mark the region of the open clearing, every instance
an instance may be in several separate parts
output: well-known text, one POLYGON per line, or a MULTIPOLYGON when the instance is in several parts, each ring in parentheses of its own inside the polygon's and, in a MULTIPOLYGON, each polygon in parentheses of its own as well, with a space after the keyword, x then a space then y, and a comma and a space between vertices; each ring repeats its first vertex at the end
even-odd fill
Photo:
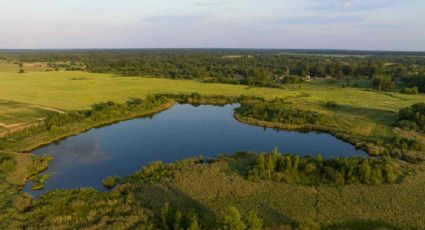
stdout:
POLYGON ((7 131, 12 131, 23 128, 29 124, 36 122, 43 119, 50 113, 54 112, 58 112, 60 111, 35 105, 31 105, 9 101, 0 100, 0 136, 7 131))
POLYGON ((132 97, 142 97, 155 93, 192 93, 196 92, 208 95, 214 95, 237 96, 242 94, 259 96, 271 99, 278 97, 296 100, 301 98, 306 101, 324 103, 328 101, 332 101, 353 107, 382 110, 394 112, 401 108, 417 102, 425 102, 425 95, 405 95, 397 93, 384 93, 358 88, 344 88, 334 85, 323 85, 305 84, 293 86, 289 85, 284 89, 251 87, 240 85, 205 83, 188 80, 176 80, 136 77, 120 77, 108 74, 96 74, 84 72, 72 72, 61 71, 57 72, 30 72, 23 74, 0 72, 0 99, 67 110, 87 108, 94 103, 111 100, 113 101, 122 102, 132 97))

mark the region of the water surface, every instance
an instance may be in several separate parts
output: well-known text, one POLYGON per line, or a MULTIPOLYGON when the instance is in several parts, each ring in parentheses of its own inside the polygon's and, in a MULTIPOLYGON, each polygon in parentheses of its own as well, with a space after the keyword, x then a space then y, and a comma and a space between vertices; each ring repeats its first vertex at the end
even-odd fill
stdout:
POLYGON ((287 131, 281 131, 243 124, 235 120, 233 116, 233 110, 240 105, 212 106, 196 106, 186 105, 177 105, 150 118, 138 118, 113 124, 108 126, 92 129, 86 132, 43 147, 33 152, 38 155, 49 153, 55 158, 50 162, 47 172, 53 175, 45 182, 45 189, 41 191, 31 191, 29 183, 24 189, 32 195, 37 196, 53 189, 69 189, 81 187, 93 187, 99 190, 105 190, 101 182, 105 177, 113 175, 124 176, 134 172, 150 162, 158 160, 169 162, 200 155, 207 157, 223 153, 234 153, 242 150, 258 152, 270 151, 276 147, 282 152, 302 155, 314 155, 321 154, 325 157, 340 156, 366 156, 365 152, 358 150, 352 145, 337 139, 329 134, 312 132, 306 133, 287 131))

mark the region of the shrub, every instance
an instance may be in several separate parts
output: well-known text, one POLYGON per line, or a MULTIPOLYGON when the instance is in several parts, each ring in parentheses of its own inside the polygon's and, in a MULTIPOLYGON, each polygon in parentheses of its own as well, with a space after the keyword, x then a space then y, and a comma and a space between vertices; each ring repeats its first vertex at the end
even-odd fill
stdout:
POLYGON ((108 188, 112 188, 116 186, 119 181, 119 178, 115 176, 109 176, 107 177, 102 181, 104 186, 108 188))
POLYGON ((416 103, 409 107, 404 108, 399 111, 398 125, 403 128, 408 129, 413 129, 417 131, 425 131, 425 103, 416 103))
POLYGON ((407 87, 402 90, 401 93, 405 94, 412 95, 418 94, 419 90, 418 91, 418 87, 414 86, 416 87, 408 88, 407 87))

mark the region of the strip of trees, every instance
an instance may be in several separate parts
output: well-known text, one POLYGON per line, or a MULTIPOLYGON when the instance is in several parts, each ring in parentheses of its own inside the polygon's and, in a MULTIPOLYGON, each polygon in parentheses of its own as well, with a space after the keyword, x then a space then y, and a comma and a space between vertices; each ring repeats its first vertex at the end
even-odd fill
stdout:
POLYGON ((160 211, 160 217, 158 221, 157 219, 159 229, 170 230, 179 230, 188 229, 193 230, 210 229, 214 226, 215 229, 228 230, 261 230, 263 227, 263 221, 254 211, 250 211, 247 216, 242 216, 239 211, 235 206, 229 206, 222 212, 220 217, 216 221, 216 223, 212 223, 206 224, 204 220, 202 220, 196 211, 192 210, 187 212, 181 211, 175 208, 172 208, 167 201, 163 206, 160 211))
POLYGON ((136 116, 154 111, 170 101, 167 97, 159 95, 149 95, 145 99, 133 98, 124 103, 116 103, 111 101, 103 103, 99 103, 92 105, 91 109, 85 110, 72 111, 65 113, 52 113, 44 120, 37 125, 32 126, 16 132, 11 133, 0 139, 0 148, 4 148, 10 145, 20 145, 22 140, 33 137, 35 135, 43 133, 50 137, 59 137, 66 134, 71 130, 79 126, 82 130, 106 123, 136 116))
POLYGON ((271 153, 258 155, 255 161, 248 173, 248 179, 252 181, 267 180, 271 180, 279 182, 292 182, 306 184, 311 184, 324 183, 336 185, 361 184, 365 184, 376 185, 396 182, 402 177, 402 173, 395 167, 391 163, 389 159, 365 158, 360 157, 350 158, 340 158, 324 159, 320 155, 316 158, 310 157, 300 157, 296 155, 282 154, 276 150, 271 153))
POLYGON ((248 117, 264 121, 276 122, 278 123, 298 125, 309 124, 318 124, 325 123, 327 118, 323 115, 317 112, 313 111, 301 110, 296 108, 292 108, 291 104, 289 104, 282 99, 276 99, 269 102, 243 104, 235 110, 237 114, 246 117, 248 117))
POLYGON ((169 49, 171 50, 101 50, 51 51, 0 51, 0 60, 19 63, 28 62, 48 62, 51 69, 84 70, 97 73, 113 73, 125 76, 143 76, 162 77, 176 79, 198 79, 211 82, 219 82, 274 87, 284 83, 297 83, 302 82, 302 78, 309 76, 318 78, 333 77, 338 79, 366 77, 370 79, 375 76, 385 76, 392 81, 402 78, 419 88, 421 92, 425 91, 423 81, 418 83, 419 76, 425 76, 425 59, 424 54, 413 56, 407 56, 408 53, 388 53, 344 51, 309 51, 253 50, 222 50, 218 49, 190 50, 169 49))

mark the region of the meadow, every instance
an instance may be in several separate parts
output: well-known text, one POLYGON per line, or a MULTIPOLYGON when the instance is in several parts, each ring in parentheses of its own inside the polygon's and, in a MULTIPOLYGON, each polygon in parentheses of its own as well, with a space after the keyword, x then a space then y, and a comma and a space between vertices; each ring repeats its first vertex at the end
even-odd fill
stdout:
POLYGON ((159 93, 197 93, 209 95, 238 96, 242 94, 251 96, 253 95, 270 99, 276 98, 301 99, 311 102, 324 103, 328 101, 334 101, 338 103, 360 108, 370 108, 394 112, 403 107, 425 100, 425 95, 408 95, 392 92, 379 92, 362 88, 342 87, 336 84, 316 84, 308 83, 296 85, 286 85, 281 88, 266 88, 237 85, 213 83, 206 83, 189 80, 176 80, 136 77, 124 77, 108 74, 97 74, 77 71, 39 72, 34 71, 22 74, 7 72, 0 72, 0 99, 38 105, 67 110, 88 108, 92 103, 110 101, 122 102, 132 97, 144 97, 150 94, 159 93))
MULTIPOLYGON (((187 212, 194 208, 207 221, 216 221, 222 210, 229 205, 235 206, 245 215, 250 210, 255 210, 267 225, 301 227, 304 223, 310 229, 319 225, 324 228, 337 229, 360 229, 374 225, 378 229, 424 229, 424 186, 425 170, 423 164, 413 165, 396 159, 397 165, 407 166, 409 176, 401 183, 376 186, 359 184, 342 186, 316 185, 310 186, 261 180, 257 182, 250 181, 238 169, 243 168, 248 158, 231 158, 211 164, 192 165, 176 170, 173 177, 153 181, 132 181, 111 193, 101 193, 89 189, 53 192, 32 203, 30 198, 22 192, 22 186, 35 173, 47 166, 42 160, 29 154, 11 152, 19 147, 0 151, 2 171, 0 214, 0 227, 33 228, 56 225, 60 227, 105 227, 114 222, 117 228, 126 228, 139 225, 151 225, 165 202, 187 212), (132 218, 130 222, 123 221, 128 217, 132 218)), ((62 114, 77 110, 90 109, 92 104, 109 101, 124 103, 131 98, 143 98, 153 94, 188 94, 197 93, 207 96, 239 96, 243 95, 261 97, 267 100, 282 98, 296 108, 316 112, 329 118, 329 125, 354 137, 363 137, 368 141, 393 139, 395 133, 424 142, 422 134, 399 130, 394 126, 400 109, 425 100, 425 94, 407 95, 396 92, 381 92, 370 89, 365 79, 357 86, 339 82, 316 81, 299 84, 287 84, 277 88, 266 88, 232 84, 208 83, 191 80, 178 80, 137 77, 124 77, 111 74, 102 74, 74 71, 41 71, 42 66, 35 66, 20 75, 12 66, 2 63, 0 70, 0 106, 0 135, 41 121, 51 114, 62 114), (328 108, 329 101, 338 106, 328 108)), ((41 136, 29 137, 32 146, 69 135, 69 131, 79 133, 103 122, 89 123, 71 128, 72 124, 55 136, 48 131, 43 131, 41 136)), ((116 117, 128 120, 129 116, 120 115, 106 119, 111 123, 116 117)))

